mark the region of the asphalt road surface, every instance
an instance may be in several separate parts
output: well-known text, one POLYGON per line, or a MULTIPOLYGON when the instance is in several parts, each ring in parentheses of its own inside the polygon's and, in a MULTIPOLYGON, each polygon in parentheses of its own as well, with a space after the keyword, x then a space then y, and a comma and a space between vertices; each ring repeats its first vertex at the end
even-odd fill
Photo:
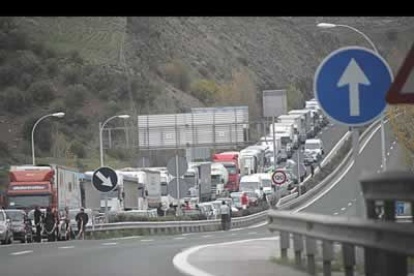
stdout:
MULTIPOLYGON (((0 247, 0 263, 1 275, 12 276, 29 275, 50 276, 54 275, 81 276, 98 275, 102 276, 109 275, 172 275, 183 275, 174 267, 172 262, 175 255, 187 248, 198 245, 268 237, 275 237, 268 230, 266 225, 241 229, 233 229, 229 231, 222 231, 186 234, 180 235, 153 236, 130 237, 121 239, 105 240, 74 241, 34 244, 14 244, 0 247)), ((344 134, 348 128, 332 125, 318 135, 324 142, 327 153, 344 134)))

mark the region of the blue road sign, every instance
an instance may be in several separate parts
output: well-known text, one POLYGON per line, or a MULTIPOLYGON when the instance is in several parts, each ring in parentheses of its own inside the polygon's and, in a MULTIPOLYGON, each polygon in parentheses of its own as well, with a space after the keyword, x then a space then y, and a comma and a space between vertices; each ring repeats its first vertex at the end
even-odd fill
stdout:
POLYGON ((386 61, 380 56, 371 50, 361 47, 351 46, 353 47, 343 47, 333 52, 324 59, 319 66, 315 74, 314 81, 314 88, 315 96, 326 115, 336 122, 350 126, 359 126, 367 124, 378 118, 384 110, 386 106, 386 102, 385 98, 393 79, 392 71, 386 61))

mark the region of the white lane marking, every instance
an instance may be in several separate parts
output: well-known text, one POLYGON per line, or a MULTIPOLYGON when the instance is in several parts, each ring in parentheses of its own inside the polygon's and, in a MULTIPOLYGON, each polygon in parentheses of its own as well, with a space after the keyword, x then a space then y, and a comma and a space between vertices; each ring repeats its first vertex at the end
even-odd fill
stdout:
POLYGON ((186 233, 182 234, 182 236, 189 236, 193 234, 191 233, 186 233))
POLYGON ((378 170, 377 173, 380 173, 381 171, 382 170, 378 170))
POLYGON ((32 253, 34 251, 32 250, 27 250, 25 251, 14 252, 9 255, 16 256, 26 254, 32 253))
POLYGON ((393 141, 393 145, 397 144, 396 143, 396 141, 393 141))
POLYGON ((363 195, 363 192, 361 190, 360 195, 363 195))
POLYGON ((112 240, 126 240, 140 238, 143 236, 129 236, 127 237, 115 238, 109 239, 112 240))
POLYGON ((211 235, 205 235, 201 237, 205 238, 209 238, 213 236, 211 235))
POLYGON ((255 234, 257 234, 257 232, 249 232, 248 234, 250 235, 255 234))
POLYGON ((346 207, 342 207, 344 208, 341 208, 341 212, 342 211, 346 210, 346 207))
POLYGON ((212 244, 201 245, 189 248, 178 254, 174 256, 173 260, 173 264, 177 270, 185 274, 193 276, 214 276, 214 275, 204 271, 190 264, 188 261, 189 256, 194 253, 202 249, 209 247, 225 245, 229 245, 250 242, 250 241, 273 240, 277 240, 280 238, 278 237, 262 238, 256 239, 252 239, 236 241, 212 244))
POLYGON ((70 249, 76 247, 74 246, 64 246, 60 247, 57 248, 61 249, 70 249))
POLYGON ((240 231, 244 229, 241 228, 237 228, 233 229, 228 230, 230 231, 240 231))
POLYGON ((264 226, 268 224, 268 221, 267 221, 254 225, 246 227, 247 229, 251 229, 260 227, 264 226))
POLYGON ((336 212, 332 215, 336 215, 335 216, 340 214, 337 212, 336 212))
POLYGON ((139 241, 143 242, 150 242, 155 240, 153 239, 144 239, 139 241))
POLYGON ((174 238, 174 240, 182 240, 187 238, 185 237, 178 237, 174 238))
POLYGON ((115 242, 110 242, 112 243, 104 243, 101 245, 107 246, 115 245, 119 244, 115 242))
POLYGON ((349 202, 348 205, 349 207, 352 206, 352 202, 349 202))
POLYGON ((351 201, 356 202, 358 200, 355 198, 351 201))
POLYGON ((382 163, 380 166, 381 170, 383 167, 382 163))
POLYGON ((230 236, 236 236, 236 233, 231 233, 230 236))
POLYGON ((390 152, 387 152, 387 156, 391 155, 390 154, 390 152))
POLYGON ((390 150, 393 150, 394 147, 392 146, 391 145, 390 150))
MULTIPOLYGON (((299 212, 313 204, 326 194, 332 189, 342 180, 352 167, 354 164, 354 160, 353 160, 343 173, 337 179, 331 186, 322 192, 320 194, 310 201, 292 212, 293 213, 295 213, 299 212)), ((359 151, 359 154, 363 153, 362 152, 375 134, 380 129, 381 125, 379 125, 370 135, 363 145, 362 146, 359 151)), ((388 120, 384 122, 384 123, 388 122, 388 120)), ((361 194, 362 196, 362 191, 361 194)))

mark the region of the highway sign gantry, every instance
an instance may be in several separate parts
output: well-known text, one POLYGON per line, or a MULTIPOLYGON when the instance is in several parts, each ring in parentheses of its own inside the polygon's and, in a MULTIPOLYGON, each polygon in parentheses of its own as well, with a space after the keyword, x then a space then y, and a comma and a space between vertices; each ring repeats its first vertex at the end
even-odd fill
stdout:
POLYGON ((286 173, 284 171, 280 170, 276 170, 273 174, 272 177, 272 181, 277 185, 281 185, 286 182, 287 178, 286 173))
POLYGON ((324 59, 319 66, 315 74, 314 81, 314 89, 315 97, 323 110, 329 118, 338 123, 350 126, 361 126, 370 123, 378 118, 384 110, 386 106, 385 96, 391 85, 393 77, 391 69, 385 60, 375 52, 366 48, 353 46, 351 47, 343 47, 333 52, 324 59))
POLYGON ((94 171, 92 178, 92 182, 94 186, 98 191, 103 192, 109 192, 115 189, 118 183, 118 177, 115 171, 112 169, 108 167, 101 167, 94 171))

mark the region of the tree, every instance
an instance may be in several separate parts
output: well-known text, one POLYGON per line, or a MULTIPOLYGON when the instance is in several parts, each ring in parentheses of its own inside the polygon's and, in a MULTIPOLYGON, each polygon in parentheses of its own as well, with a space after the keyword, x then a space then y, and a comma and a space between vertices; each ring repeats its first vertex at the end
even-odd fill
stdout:
POLYGON ((287 94, 287 100, 288 110, 294 109, 298 109, 302 108, 304 100, 303 92, 298 88, 297 87, 295 84, 291 83, 292 84, 289 84, 286 92, 287 94))
POLYGON ((70 86, 66 89, 65 104, 66 106, 70 108, 79 108, 83 106, 85 100, 88 93, 88 90, 81 84, 78 84, 70 86))
POLYGON ((69 150, 79 158, 84 158, 86 156, 86 152, 84 147, 83 144, 78 141, 74 141, 71 145, 69 149, 69 150))
POLYGON ((55 96, 55 92, 52 83, 49 81, 42 80, 34 83, 30 86, 28 90, 32 97, 34 101, 38 103, 45 104, 49 103, 54 100, 55 96))
POLYGON ((27 107, 30 106, 30 96, 25 93, 18 88, 16 87, 8 87, 7 89, 3 91, 0 95, 0 104, 1 108, 5 110, 16 114, 20 114, 24 112, 27 107))

